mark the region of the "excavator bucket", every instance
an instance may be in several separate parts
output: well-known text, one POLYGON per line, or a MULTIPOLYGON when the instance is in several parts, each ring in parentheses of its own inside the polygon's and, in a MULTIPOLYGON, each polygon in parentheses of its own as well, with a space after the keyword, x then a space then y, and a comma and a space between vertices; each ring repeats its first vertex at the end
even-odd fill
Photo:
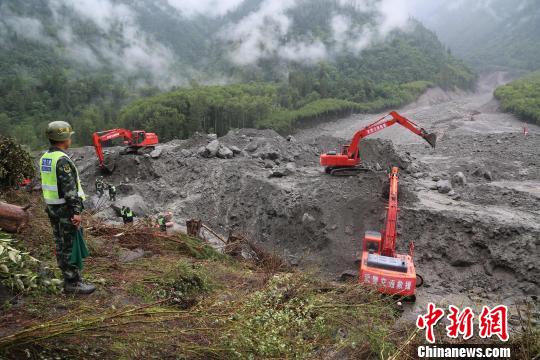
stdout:
POLYGON ((424 138, 434 149, 436 146, 437 135, 434 133, 429 133, 425 135, 424 138))

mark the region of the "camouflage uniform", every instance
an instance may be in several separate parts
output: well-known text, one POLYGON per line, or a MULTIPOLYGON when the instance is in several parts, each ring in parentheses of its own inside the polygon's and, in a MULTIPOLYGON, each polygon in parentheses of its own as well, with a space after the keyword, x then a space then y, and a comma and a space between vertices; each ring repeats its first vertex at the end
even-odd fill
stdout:
MULTIPOLYGON (((47 205, 46 211, 49 217, 53 230, 56 246, 56 256, 58 265, 62 272, 66 282, 76 282, 81 280, 80 272, 77 266, 70 264, 70 259, 72 251, 73 241, 77 228, 71 221, 72 215, 80 215, 83 210, 83 200, 78 196, 77 179, 77 174, 75 165, 68 157, 63 157, 57 161, 56 171, 59 195, 66 200, 66 204, 56 205, 47 205)), ((52 147, 49 151, 63 151, 55 147, 52 147)))

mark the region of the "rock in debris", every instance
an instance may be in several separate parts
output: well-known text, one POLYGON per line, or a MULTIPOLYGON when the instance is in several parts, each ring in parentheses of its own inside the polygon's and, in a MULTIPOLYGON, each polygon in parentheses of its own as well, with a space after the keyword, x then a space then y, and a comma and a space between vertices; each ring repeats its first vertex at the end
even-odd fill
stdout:
POLYGON ((218 140, 212 140, 207 146, 206 144, 206 149, 207 157, 215 157, 220 147, 220 144, 218 140))
POLYGON ((272 170, 269 176, 271 178, 276 177, 274 178, 279 178, 284 177, 288 175, 288 173, 285 168, 277 168, 272 170))
POLYGON ((348 281, 356 281, 358 278, 358 272, 359 271, 350 269, 343 272, 342 272, 339 278, 339 280, 343 282, 348 281))
POLYGON ((492 173, 488 170, 479 167, 472 172, 472 175, 479 177, 483 177, 485 179, 489 181, 492 181, 493 179, 492 173))
POLYGON ((160 157, 162 153, 162 149, 160 148, 154 150, 150 153, 150 157, 154 159, 156 159, 160 157))
POLYGON ((207 134, 207 137, 208 139, 214 141, 212 140, 217 140, 217 134, 207 134))
POLYGON ((259 156, 263 159, 275 160, 279 158, 280 154, 278 150, 269 150, 260 154, 259 156))
POLYGON ((238 147, 234 146, 231 146, 230 149, 233 153, 234 154, 236 155, 241 153, 241 151, 238 147))
POLYGON ((285 167, 288 173, 291 174, 295 172, 296 172, 297 169, 295 163, 291 162, 289 163, 287 163, 285 167))
POLYGON ((208 157, 208 153, 209 154, 205 146, 201 146, 197 151, 197 154, 200 156, 204 157, 208 157))
POLYGON ((304 213, 302 219, 302 223, 310 223, 315 221, 315 218, 311 215, 308 213, 304 213))
POLYGON ((382 169, 381 165, 377 162, 376 162, 374 167, 375 171, 382 171, 382 169))
POLYGON ((268 169, 272 169, 275 165, 272 161, 268 160, 265 160, 264 163, 264 168, 268 169))
POLYGON ((295 142, 296 140, 292 135, 288 135, 286 139, 287 139, 287 141, 291 142, 295 142))
POLYGON ((456 172, 452 177, 452 181, 451 181, 453 186, 465 186, 467 182, 466 181, 465 174, 464 176, 463 172, 456 172))
POLYGON ((132 250, 121 248, 119 254, 119 261, 124 263, 127 262, 131 262, 143 257, 144 255, 144 250, 140 248, 138 248, 134 250, 132 250))
POLYGON ((225 159, 229 159, 233 157, 234 156, 233 151, 228 148, 224 146, 220 146, 217 153, 217 157, 220 158, 225 159))
POLYGON ((446 180, 439 180, 437 183, 437 189, 439 193, 447 194, 448 193, 452 190, 452 187, 450 181, 446 180))
POLYGON ((253 142, 249 144, 248 144, 244 150, 251 153, 257 150, 258 148, 258 144, 254 142, 253 142))
POLYGON ((186 149, 182 149, 181 151, 181 155, 184 157, 190 157, 192 155, 191 151, 190 151, 186 149))

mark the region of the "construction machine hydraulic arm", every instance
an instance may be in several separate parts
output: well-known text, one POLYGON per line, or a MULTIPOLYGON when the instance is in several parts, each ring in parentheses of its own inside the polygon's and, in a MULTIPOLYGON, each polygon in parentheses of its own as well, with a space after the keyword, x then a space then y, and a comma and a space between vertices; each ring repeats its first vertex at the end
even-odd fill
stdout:
POLYGON ((325 153, 320 156, 320 164, 325 167, 327 173, 336 175, 353 170, 360 164, 359 150, 360 140, 368 136, 376 133, 397 123, 411 131, 425 140, 434 148, 436 144, 436 135, 428 132, 410 120, 394 111, 372 123, 355 133, 352 140, 349 145, 343 146, 339 153, 334 151, 325 153))

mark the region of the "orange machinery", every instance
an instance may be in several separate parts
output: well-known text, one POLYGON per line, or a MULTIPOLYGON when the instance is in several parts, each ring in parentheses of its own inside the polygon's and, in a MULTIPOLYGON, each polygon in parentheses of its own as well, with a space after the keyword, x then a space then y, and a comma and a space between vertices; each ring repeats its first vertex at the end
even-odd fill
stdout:
POLYGON ((434 148, 436 144, 436 135, 432 133, 427 133, 425 130, 406 118, 394 111, 390 113, 371 124, 356 132, 350 144, 341 147, 339 153, 335 151, 330 151, 320 155, 320 163, 325 169, 326 173, 333 175, 353 175, 364 169, 360 167, 361 160, 359 154, 359 144, 361 139, 393 125, 397 123, 423 138, 434 148))
MULTIPOLYGON (((398 190, 398 167, 393 167, 389 176, 390 180, 390 186, 386 224, 382 234, 375 231, 366 231, 363 241, 362 255, 360 265, 359 282, 376 287, 381 292, 387 294, 414 298, 417 281, 417 276, 413 260, 414 243, 411 241, 409 248, 409 254, 397 254, 395 248, 397 236, 397 218, 399 209, 397 204, 398 190)), ((420 281, 418 285, 421 285, 421 279, 419 276, 420 281)))
POLYGON ((105 160, 104 156, 102 143, 110 141, 117 138, 124 138, 124 143, 127 147, 124 153, 137 153, 139 149, 152 149, 159 143, 158 136, 154 133, 147 132, 139 130, 135 131, 120 128, 98 132, 93 133, 93 143, 99 162, 99 166, 102 168, 106 168, 105 160))

